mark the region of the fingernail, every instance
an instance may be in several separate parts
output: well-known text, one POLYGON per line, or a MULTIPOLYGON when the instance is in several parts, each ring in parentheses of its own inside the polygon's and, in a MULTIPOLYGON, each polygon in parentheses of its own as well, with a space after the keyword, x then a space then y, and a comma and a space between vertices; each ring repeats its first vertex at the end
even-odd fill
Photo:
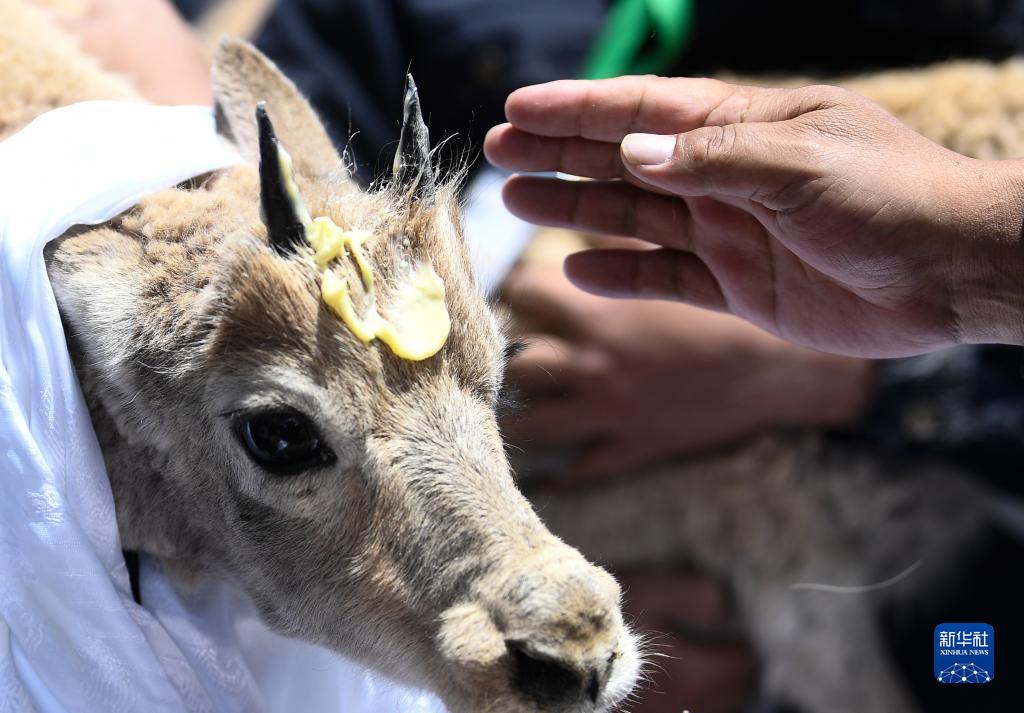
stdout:
POLYGON ((671 135, 639 134, 628 134, 623 140, 621 146, 622 153, 627 161, 635 165, 656 165, 664 163, 672 156, 675 147, 676 137, 671 135))

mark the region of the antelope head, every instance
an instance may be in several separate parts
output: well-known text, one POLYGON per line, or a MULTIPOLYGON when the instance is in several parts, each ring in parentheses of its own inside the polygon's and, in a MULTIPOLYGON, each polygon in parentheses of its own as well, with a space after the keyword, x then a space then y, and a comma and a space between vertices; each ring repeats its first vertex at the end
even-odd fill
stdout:
POLYGON ((453 712, 602 711, 615 706, 632 688, 640 665, 633 636, 622 620, 617 582, 548 532, 513 483, 495 416, 507 345, 475 283, 462 239, 455 186, 434 175, 418 94, 410 81, 392 180, 372 191, 357 186, 309 105, 271 63, 247 43, 227 40, 216 53, 214 78, 219 130, 250 163, 153 195, 106 225, 66 235, 48 252, 49 269, 110 473, 123 545, 158 557, 182 581, 212 573, 228 577, 253 599, 267 624, 285 634, 324 645, 404 682, 435 690, 453 712))

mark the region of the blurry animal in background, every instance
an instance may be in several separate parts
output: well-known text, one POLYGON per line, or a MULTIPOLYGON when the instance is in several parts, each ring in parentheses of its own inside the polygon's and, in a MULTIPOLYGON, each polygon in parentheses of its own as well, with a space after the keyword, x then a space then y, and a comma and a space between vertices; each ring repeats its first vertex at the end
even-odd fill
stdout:
POLYGON ((690 565, 730 583, 741 625, 762 658, 762 686, 767 697, 797 705, 802 713, 850 713, 869 711, 908 713, 919 710, 907 693, 883 644, 877 608, 890 597, 909 600, 947 578, 952 564, 968 553, 987 516, 987 498, 956 472, 937 464, 892 462, 872 452, 836 446, 814 436, 765 437, 717 454, 671 463, 581 492, 534 491, 530 496, 551 531, 613 571, 690 565))
MULTIPOLYGON (((814 434, 765 436, 706 456, 679 459, 582 490, 553 490, 527 485, 529 495, 551 530, 612 571, 656 570, 685 564, 726 581, 734 595, 740 625, 761 656, 764 695, 796 705, 802 713, 918 712, 884 645, 879 620, 879 608, 894 601, 909 603, 943 582, 978 542, 993 514, 991 497, 965 474, 935 461, 897 459, 864 447, 834 442, 814 434)), ((999 64, 966 61, 851 78, 838 83, 876 100, 917 131, 958 152, 977 158, 1024 157, 1024 60, 1015 59, 999 64)), ((530 264, 553 265, 589 239, 562 231, 542 231, 524 259, 530 264)), ((787 78, 729 80, 796 87, 810 80, 787 78)), ((512 315, 513 321, 528 322, 528 315, 512 315)), ((531 453, 523 454, 528 477, 531 453)))
MULTIPOLYGON (((208 573, 227 577, 254 601, 266 623, 279 632, 329 647, 400 680, 436 691, 452 712, 588 712, 612 709, 631 691, 640 666, 636 640, 622 621, 617 582, 549 533, 513 484, 494 413, 504 366, 505 339, 474 283, 461 234, 455 184, 435 175, 417 93, 411 82, 405 97, 403 131, 392 179, 368 192, 357 187, 312 109, 272 63, 244 41, 224 40, 213 61, 218 130, 248 162, 151 195, 104 225, 77 226, 48 246, 45 258, 75 364, 107 465, 123 547, 155 556, 183 587, 208 573), (405 358, 386 338, 384 324, 402 334, 401 304, 418 302, 422 274, 432 275, 427 296, 444 314, 444 334, 432 351, 405 358), (341 297, 328 305, 326 274, 341 297)), ((49 109, 85 99, 137 99, 130 86, 97 70, 40 12, 20 1, 0 6, 0 138, 49 109)))
POLYGON ((979 159, 1024 158, 1024 58, 1014 58, 998 64, 966 60, 944 63, 917 70, 900 70, 850 78, 836 82, 877 102, 918 132, 956 152, 979 159))

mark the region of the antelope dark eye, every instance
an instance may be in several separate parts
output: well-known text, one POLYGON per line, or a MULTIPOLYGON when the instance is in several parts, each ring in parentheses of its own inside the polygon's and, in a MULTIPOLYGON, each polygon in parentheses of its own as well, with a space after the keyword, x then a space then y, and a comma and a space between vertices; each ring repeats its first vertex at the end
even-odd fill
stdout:
POLYGON ((281 409, 244 416, 238 421, 238 435, 243 445, 251 456, 258 464, 275 473, 286 474, 295 473, 334 461, 334 455, 323 443, 316 430, 308 418, 297 411, 281 409))

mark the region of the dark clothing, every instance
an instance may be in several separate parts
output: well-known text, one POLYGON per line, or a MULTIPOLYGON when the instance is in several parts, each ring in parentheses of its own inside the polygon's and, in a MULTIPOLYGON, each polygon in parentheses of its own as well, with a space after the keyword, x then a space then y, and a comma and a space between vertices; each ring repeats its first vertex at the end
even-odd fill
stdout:
POLYGON ((1009 713, 1020 710, 1024 701, 1024 683, 1018 673, 1024 666, 1024 617, 1021 610, 1022 593, 1024 589, 1024 555, 1019 532, 1011 533, 997 526, 991 526, 969 551, 949 565, 948 577, 933 590, 913 598, 893 601, 884 610, 879 626, 889 647, 891 660, 915 695, 920 710, 929 713, 1009 713), (990 623, 995 629, 995 675, 991 682, 983 685, 943 685, 933 679, 933 631, 938 624, 951 622, 990 623))
MULTIPOLYGON (((589 45, 599 29, 605 10, 605 0, 285 0, 274 10, 256 42, 305 93, 324 120, 336 144, 351 147, 364 180, 389 169, 400 128, 405 73, 410 70, 416 79, 433 144, 448 136, 456 135, 439 156, 460 166, 466 157, 476 159, 487 129, 504 120, 503 104, 509 92, 521 86, 577 75, 589 45)), ((178 0, 193 15, 204 0, 178 0)))
POLYGON ((826 77, 880 69, 920 65, 961 57, 1000 59, 1024 50, 1024 0, 782 0, 778 2, 758 2, 750 0, 695 0, 695 30, 680 62, 687 71, 696 75, 727 70, 745 74, 798 74, 826 77))
POLYGON ((872 447, 911 458, 937 458, 973 472, 989 486, 1024 497, 1024 480, 1021 476, 1024 459, 1024 349, 1008 346, 984 345, 951 349, 916 358, 880 361, 876 369, 876 396, 860 425, 836 437, 857 439, 872 447))
MULTIPOLYGON (((922 709, 931 713, 1002 713, 1019 708, 1024 696, 1024 684, 1012 672, 1024 667, 1024 618, 1020 604, 1024 587, 1024 546, 1019 533, 993 522, 967 552, 949 566, 948 580, 923 596, 890 602, 879 624, 891 651, 892 660, 917 698, 922 709), (992 624, 997 629, 996 674, 992 682, 981 686, 949 686, 931 680, 933 627, 944 622, 979 622, 992 624)), ((931 458, 958 466, 974 475, 979 487, 1024 499, 1024 350, 1016 347, 990 345, 957 348, 915 358, 878 363, 876 396, 860 426, 836 437, 911 459, 931 458)))
MULTIPOLYGON (((418 82, 433 141, 456 134, 440 157, 458 162, 478 155, 486 129, 502 121, 505 96, 519 86, 579 75, 588 52, 603 23, 609 0, 282 0, 255 41, 295 82, 319 111, 338 146, 351 145, 364 180, 388 169, 399 129, 404 73, 410 69, 418 82)), ((1024 48, 1024 0, 774 0, 696 0, 693 32, 672 75, 702 74, 726 70, 755 74, 844 74, 876 68, 920 64, 961 56, 1000 58, 1024 48)), ((187 17, 194 18, 211 0, 175 0, 187 17)))

